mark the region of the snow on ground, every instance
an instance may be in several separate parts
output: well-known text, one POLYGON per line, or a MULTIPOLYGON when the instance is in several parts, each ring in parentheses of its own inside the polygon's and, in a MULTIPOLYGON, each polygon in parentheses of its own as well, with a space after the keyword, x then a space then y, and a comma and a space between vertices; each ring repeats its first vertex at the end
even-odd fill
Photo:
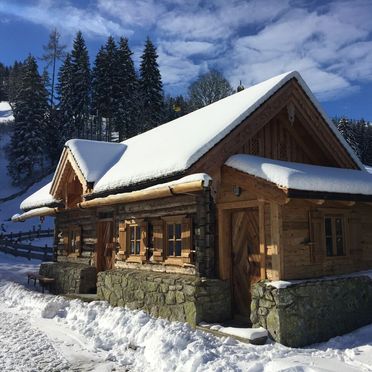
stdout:
POLYGON ((1 131, 0 136, 0 199, 8 196, 19 191, 20 189, 19 187, 15 187, 12 185, 12 181, 10 177, 7 172, 8 161, 5 154, 5 147, 9 144, 10 140, 10 136, 9 131, 1 131))
POLYGON ((337 337, 327 342, 304 349, 291 349, 275 343, 269 343, 263 346, 242 344, 229 337, 221 338, 192 329, 186 324, 153 318, 140 311, 132 311, 122 308, 114 308, 103 302, 84 303, 33 291, 24 286, 25 278, 24 272, 37 268, 39 262, 13 258, 0 253, 0 318, 0 371, 126 371, 249 371, 262 372, 281 371, 309 372, 322 371, 372 371, 372 325, 360 329, 343 337, 337 337))
POLYGON ((0 101, 0 123, 6 123, 10 121, 14 121, 14 118, 12 110, 9 104, 9 102, 5 101, 0 101))
POLYGON ((13 215, 20 211, 20 205, 23 200, 38 190, 51 181, 53 175, 49 175, 33 185, 28 189, 28 191, 20 196, 3 203, 0 203, 0 224, 3 228, 0 228, 0 232, 8 233, 12 232, 27 231, 32 230, 34 226, 37 230, 39 228, 43 229, 54 228, 54 219, 51 217, 45 217, 44 221, 41 225, 38 217, 32 218, 23 222, 19 222, 15 223, 10 220, 13 215))

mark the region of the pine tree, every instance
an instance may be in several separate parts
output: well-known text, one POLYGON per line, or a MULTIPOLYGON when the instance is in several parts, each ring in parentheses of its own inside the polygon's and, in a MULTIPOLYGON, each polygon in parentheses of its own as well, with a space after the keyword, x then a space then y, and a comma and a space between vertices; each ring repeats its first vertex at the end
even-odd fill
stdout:
POLYGON ((71 100, 72 102, 72 107, 74 122, 74 136, 85 138, 89 120, 90 96, 90 78, 89 57, 87 48, 83 37, 81 31, 79 31, 76 36, 73 43, 73 49, 71 53, 72 88, 73 96, 71 100))
POLYGON ((139 86, 141 106, 141 121, 142 131, 146 131, 155 127, 162 123, 164 119, 164 110, 163 93, 161 76, 157 60, 158 55, 157 54, 156 49, 150 39, 147 38, 142 56, 141 55, 140 72, 140 82, 139 86))
POLYGON ((117 64, 118 100, 115 112, 114 113, 114 125, 119 134, 119 141, 121 141, 125 138, 129 138, 139 133, 138 122, 139 113, 138 96, 138 83, 133 61, 132 58, 132 53, 128 45, 128 40, 122 37, 119 41, 119 46, 117 52, 117 64))
POLYGON ((14 114, 15 119, 14 130, 11 140, 10 159, 8 170, 14 181, 19 182, 24 176, 29 177, 38 165, 43 167, 45 136, 45 118, 47 110, 47 92, 44 87, 42 79, 38 72, 38 68, 35 58, 30 55, 26 60, 22 69, 22 77, 15 101, 14 114))
POLYGON ((15 61, 15 62, 11 68, 9 73, 8 88, 8 96, 9 102, 12 107, 15 106, 18 92, 21 84, 22 79, 23 67, 23 63, 21 62, 15 61))
POLYGON ((73 74, 71 60, 71 56, 68 52, 65 59, 59 71, 58 78, 57 91, 59 99, 58 114, 58 118, 57 120, 59 128, 59 141, 58 148, 61 149, 67 140, 73 137, 75 131, 74 124, 74 105, 73 78, 73 74))
POLYGON ((337 128, 354 151, 357 152, 357 144, 356 142, 354 130, 352 122, 347 118, 346 117, 342 117, 342 118, 337 120, 336 123, 337 128))
POLYGON ((117 54, 117 48, 114 40, 110 35, 104 47, 101 47, 96 57, 95 64, 92 75, 92 110, 95 115, 106 118, 106 140, 111 141, 112 124, 114 116, 118 103, 118 94, 119 90, 118 77, 117 54))
POLYGON ((7 101, 9 100, 8 95, 8 90, 9 72, 9 68, 0 63, 0 102, 3 101, 7 101))

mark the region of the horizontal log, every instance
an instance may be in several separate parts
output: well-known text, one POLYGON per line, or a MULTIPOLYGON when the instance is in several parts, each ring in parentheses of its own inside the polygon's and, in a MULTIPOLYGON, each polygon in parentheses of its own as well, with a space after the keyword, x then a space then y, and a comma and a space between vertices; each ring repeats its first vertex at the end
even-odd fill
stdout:
POLYGON ((179 184, 171 186, 161 186, 158 188, 153 188, 142 190, 125 193, 110 195, 106 197, 93 199, 88 201, 83 201, 77 205, 81 208, 87 208, 111 205, 134 202, 144 200, 148 200, 168 197, 177 194, 189 193, 203 190, 204 186, 203 187, 204 181, 199 180, 183 184, 179 184))

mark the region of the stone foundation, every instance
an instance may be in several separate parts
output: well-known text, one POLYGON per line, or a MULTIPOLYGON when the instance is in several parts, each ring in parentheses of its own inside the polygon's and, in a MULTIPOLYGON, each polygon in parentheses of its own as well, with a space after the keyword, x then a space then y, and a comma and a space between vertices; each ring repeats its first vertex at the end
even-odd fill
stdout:
POLYGON ((331 279, 327 280, 309 280, 278 289, 271 286, 269 282, 259 282, 252 286, 251 320, 254 327, 262 326, 268 330, 271 337, 276 341, 291 347, 299 347, 327 340, 333 337, 344 334, 372 322, 372 280, 366 276, 331 279))
POLYGON ((89 265, 78 263, 57 262, 41 263, 39 274, 44 276, 54 278, 55 281, 51 287, 51 292, 55 294, 78 293, 96 293, 96 285, 97 275, 95 267, 89 265))
POLYGON ((206 279, 188 275, 148 272, 126 269, 117 269, 98 273, 97 292, 99 299, 105 300, 114 306, 125 306, 131 309, 141 309, 154 316, 176 321, 187 322, 194 326, 201 321, 212 322, 222 321, 231 318, 231 300, 229 283, 216 279, 206 279))

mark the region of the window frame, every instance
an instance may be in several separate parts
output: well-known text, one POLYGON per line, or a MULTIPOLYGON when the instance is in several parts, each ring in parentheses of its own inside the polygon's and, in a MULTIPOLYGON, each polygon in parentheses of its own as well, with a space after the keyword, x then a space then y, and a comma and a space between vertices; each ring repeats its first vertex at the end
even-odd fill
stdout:
POLYGON ((142 263, 147 262, 148 241, 147 243, 148 231, 148 223, 141 219, 132 219, 130 220, 124 220, 119 223, 119 246, 120 244, 119 256, 127 262, 142 263), (135 228, 134 240, 131 239, 131 228, 135 228), (134 253, 131 253, 131 241, 134 241, 134 253), (136 245, 138 241, 140 245, 138 254, 136 252, 136 245), (140 228, 139 234, 139 238, 137 235, 137 228, 140 228))
MULTIPOLYGON (((193 231, 192 218, 188 217, 185 215, 177 215, 179 216, 161 217, 164 222, 163 233, 163 259, 164 264, 183 266, 186 264, 192 264, 193 258, 192 256, 194 251, 193 246, 193 231), (181 236, 179 240, 181 241, 181 254, 178 256, 172 255, 171 257, 168 253, 169 251, 168 228, 169 225, 181 225, 181 236)), ((173 235, 175 238, 175 230, 173 235)), ((174 247, 174 253, 175 251, 175 245, 174 247)))
POLYGON ((334 258, 345 257, 347 254, 346 226, 346 217, 342 214, 332 214, 326 213, 323 217, 323 223, 324 233, 323 238, 325 257, 329 259, 330 258, 334 258), (338 254, 337 240, 340 236, 342 239, 342 255, 338 254), (328 254, 327 239, 331 238, 332 246, 332 254, 330 255, 328 254), (341 222, 341 234, 337 233, 336 221, 338 218, 341 222), (331 230, 331 234, 327 234, 326 220, 330 220, 331 224, 330 226, 331 230))
POLYGON ((353 209, 337 208, 319 208, 313 210, 312 225, 312 230, 314 230, 314 225, 318 219, 319 225, 319 237, 313 236, 315 247, 316 250, 318 245, 320 250, 317 254, 318 259, 313 260, 312 262, 316 262, 320 259, 322 261, 342 260, 350 256, 350 238, 354 237, 352 219, 353 213, 353 209), (340 217, 343 221, 344 252, 344 254, 339 256, 335 255, 329 256, 327 254, 326 242, 325 219, 325 218, 329 217, 340 217))
POLYGON ((66 256, 73 257, 81 257, 82 249, 82 230, 81 226, 76 225, 74 226, 70 226, 65 230, 63 234, 64 236, 64 246, 66 254, 66 256), (73 240, 72 238, 72 234, 74 234, 74 238, 73 240), (71 243, 74 239, 74 244, 71 243))

